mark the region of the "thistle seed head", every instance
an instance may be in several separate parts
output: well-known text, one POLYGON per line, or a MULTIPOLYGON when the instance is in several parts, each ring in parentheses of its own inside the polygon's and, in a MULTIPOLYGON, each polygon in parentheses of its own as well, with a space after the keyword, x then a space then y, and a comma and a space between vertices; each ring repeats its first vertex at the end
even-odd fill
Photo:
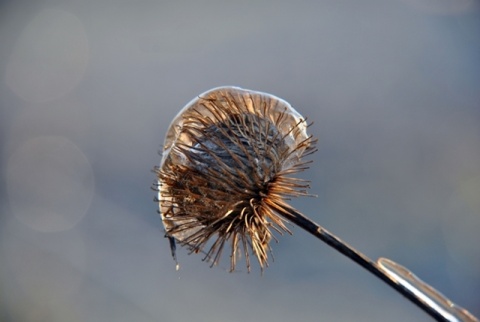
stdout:
POLYGON ((203 93, 184 107, 172 122, 167 132, 161 163, 155 170, 158 180, 158 202, 167 237, 174 241, 196 253, 203 252, 207 261, 214 265, 218 264, 225 245, 230 244, 230 270, 234 271, 238 260, 243 254, 249 272, 251 255, 255 256, 262 271, 268 264, 268 255, 274 230, 281 234, 289 231, 278 209, 291 209, 285 201, 289 197, 307 195, 308 182, 290 176, 307 168, 307 163, 301 158, 315 151, 313 138, 306 133, 307 121, 285 101, 272 95, 233 87, 220 87, 203 93))

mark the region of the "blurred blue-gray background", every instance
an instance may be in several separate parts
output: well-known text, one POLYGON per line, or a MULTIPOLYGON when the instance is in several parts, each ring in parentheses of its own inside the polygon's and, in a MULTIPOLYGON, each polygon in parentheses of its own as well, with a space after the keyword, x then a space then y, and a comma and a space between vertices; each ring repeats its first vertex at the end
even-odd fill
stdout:
POLYGON ((168 124, 182 106, 201 92, 220 85, 233 85, 268 92, 287 100, 313 123, 309 131, 319 138, 319 151, 311 157, 315 163, 302 177, 312 180, 311 192, 319 197, 292 200, 297 208, 374 259, 384 255, 406 266, 454 301, 480 316, 480 4, 474 0, 262 1, 63 1, 59 0, 29 1, 1 1, 0 13, 0 321, 429 321, 424 313, 368 273, 298 228, 273 245, 275 260, 261 277, 259 271, 247 274, 242 262, 237 273, 227 274, 228 264, 213 268, 182 249, 178 251, 181 269, 176 271, 153 198, 154 166, 161 160, 158 154, 168 124))

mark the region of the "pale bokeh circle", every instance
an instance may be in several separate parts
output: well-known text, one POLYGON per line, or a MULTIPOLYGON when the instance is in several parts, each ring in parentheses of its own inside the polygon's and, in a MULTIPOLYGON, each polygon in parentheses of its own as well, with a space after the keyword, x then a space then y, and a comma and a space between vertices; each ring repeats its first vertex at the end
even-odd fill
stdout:
POLYGON ((88 38, 82 23, 76 16, 63 10, 55 9, 46 9, 39 12, 25 28, 13 47, 12 54, 7 64, 5 79, 6 83, 13 92, 24 100, 31 102, 47 102, 62 97, 71 91, 81 80, 87 65, 89 54, 88 38))
POLYGON ((41 136, 29 140, 14 152, 10 158, 7 167, 7 190, 12 211, 19 220, 33 229, 44 232, 51 232, 64 230, 72 228, 83 217, 90 206, 94 190, 94 174, 89 161, 80 149, 68 139, 60 136, 41 136))

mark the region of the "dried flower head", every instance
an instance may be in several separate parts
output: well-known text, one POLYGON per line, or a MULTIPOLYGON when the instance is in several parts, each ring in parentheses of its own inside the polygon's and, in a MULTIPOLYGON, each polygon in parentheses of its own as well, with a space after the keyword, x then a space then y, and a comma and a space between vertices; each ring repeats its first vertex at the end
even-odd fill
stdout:
POLYGON ((195 253, 203 251, 206 255, 204 259, 218 265, 225 244, 230 244, 230 271, 234 270, 239 257, 243 254, 249 271, 251 253, 256 257, 261 269, 268 265, 268 255, 274 230, 281 234, 289 231, 279 210, 293 209, 284 201, 291 196, 307 195, 308 182, 289 176, 307 168, 307 162, 302 161, 302 157, 314 152, 314 139, 306 133, 307 121, 285 101, 272 95, 233 87, 221 87, 205 92, 185 106, 172 122, 166 136, 161 164, 155 169, 158 179, 158 198, 161 216, 174 253, 175 240, 195 253))

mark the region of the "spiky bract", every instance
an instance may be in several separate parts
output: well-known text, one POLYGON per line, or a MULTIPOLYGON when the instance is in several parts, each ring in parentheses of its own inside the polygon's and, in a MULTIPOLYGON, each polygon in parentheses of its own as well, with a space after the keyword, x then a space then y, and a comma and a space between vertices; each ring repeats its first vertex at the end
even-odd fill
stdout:
POLYGON ((289 176, 307 168, 306 163, 300 159, 314 151, 314 139, 306 134, 307 122, 286 102, 272 95, 233 87, 221 87, 207 92, 190 102, 174 119, 167 133, 161 165, 156 170, 159 186, 159 205, 167 236, 175 238, 181 245, 186 246, 193 252, 205 252, 205 259, 216 265, 219 261, 225 244, 230 243, 230 270, 234 270, 239 257, 243 254, 249 271, 251 253, 256 257, 261 269, 268 265, 269 244, 273 237, 272 229, 280 233, 290 232, 278 209, 291 209, 285 202, 286 198, 307 194, 308 182, 289 176))

